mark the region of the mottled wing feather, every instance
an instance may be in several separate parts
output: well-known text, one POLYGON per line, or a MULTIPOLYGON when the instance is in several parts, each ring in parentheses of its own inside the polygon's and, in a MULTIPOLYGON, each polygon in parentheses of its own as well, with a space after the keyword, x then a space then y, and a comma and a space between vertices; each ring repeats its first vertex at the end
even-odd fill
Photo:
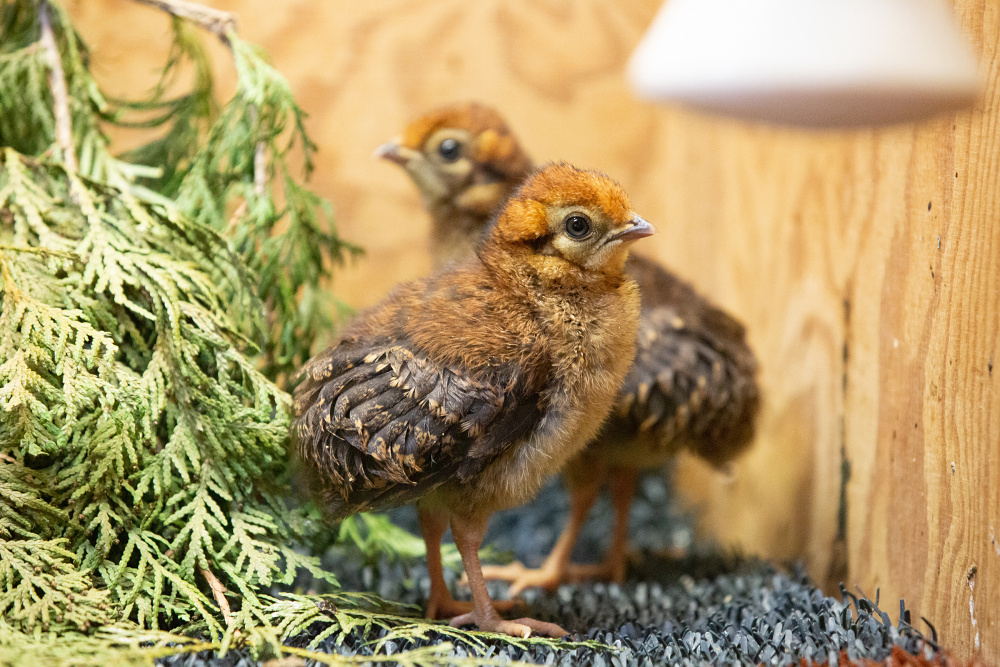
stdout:
POLYGON ((467 483, 513 443, 528 433, 541 414, 540 395, 512 370, 469 374, 460 369, 441 366, 402 345, 385 340, 367 344, 349 339, 310 362, 302 372, 302 381, 295 393, 296 418, 293 430, 297 455, 309 471, 330 515, 335 518, 359 511, 383 509, 413 501, 450 478, 467 483))
POLYGON ((671 452, 685 445, 717 466, 724 463, 748 445, 753 433, 753 424, 759 398, 755 377, 755 360, 739 329, 738 336, 720 335, 717 327, 691 326, 672 305, 643 309, 640 320, 635 361, 617 397, 615 412, 618 418, 627 420, 637 431, 653 437, 658 446, 671 452))

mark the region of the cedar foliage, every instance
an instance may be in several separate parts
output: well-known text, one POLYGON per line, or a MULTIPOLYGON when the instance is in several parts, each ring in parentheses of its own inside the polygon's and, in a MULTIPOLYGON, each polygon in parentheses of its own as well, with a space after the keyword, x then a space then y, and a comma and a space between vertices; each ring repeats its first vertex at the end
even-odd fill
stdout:
MULTIPOLYGON (((238 38, 232 16, 182 0, 134 0, 196 19, 172 18, 173 45, 161 77, 145 100, 108 98, 90 74, 88 49, 58 0, 0 0, 0 662, 7 664, 151 664, 158 655, 226 649, 238 641, 257 653, 293 654, 328 664, 356 664, 388 656, 354 657, 312 653, 325 638, 381 634, 372 646, 436 634, 485 650, 484 636, 409 617, 373 595, 338 592, 335 579, 310 552, 322 551, 332 537, 314 510, 293 504, 285 465, 291 399, 280 385, 334 326, 343 309, 320 285, 357 249, 337 236, 328 204, 304 186, 314 148, 287 83, 259 50, 238 38), (201 28, 209 30, 229 48, 237 74, 236 94, 222 106, 216 102, 201 28), (111 153, 107 126, 147 129, 154 139, 122 155, 111 153), (304 572, 332 586, 327 596, 269 594, 304 572), (314 636, 306 649, 281 644, 308 629, 314 636)), ((337 539, 354 545, 364 558, 423 556, 420 541, 376 514, 342 521, 337 539)), ((446 643, 391 655, 402 665, 494 664, 496 660, 455 657, 446 643)), ((493 637, 503 641, 574 648, 581 644, 493 637)), ((453 546, 446 559, 458 562, 453 546)))
POLYGON ((289 160, 295 147, 309 172, 312 146, 286 82, 254 47, 240 40, 230 24, 216 27, 231 50, 238 75, 237 93, 217 110, 201 41, 183 20, 173 19, 174 45, 162 79, 146 101, 126 102, 106 98, 88 71, 88 50, 55 0, 5 0, 0 6, 0 493, 0 637, 61 635, 125 621, 140 629, 187 628, 214 639, 270 623, 266 609, 275 602, 260 595, 275 583, 289 584, 302 569, 333 583, 316 559, 295 549, 309 533, 307 515, 289 506, 285 470, 290 398, 273 381, 306 359, 316 338, 334 322, 336 304, 318 292, 329 271, 357 249, 338 239, 326 203, 301 185, 289 160), (108 122, 157 129, 159 138, 123 156, 113 156, 103 128, 108 122), (237 611, 227 619, 206 584, 215 577, 225 586, 237 611), (194 64, 193 89, 169 98, 184 64, 194 64), (68 121, 71 144, 59 136, 68 121))

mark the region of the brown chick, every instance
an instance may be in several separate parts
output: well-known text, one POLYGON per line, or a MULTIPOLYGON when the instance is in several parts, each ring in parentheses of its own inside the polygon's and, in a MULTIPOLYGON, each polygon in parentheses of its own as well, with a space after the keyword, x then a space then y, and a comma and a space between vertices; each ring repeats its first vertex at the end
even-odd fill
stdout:
MULTIPOLYGON (((657 263, 632 254, 625 269, 640 287, 642 302, 636 359, 617 397, 614 411, 596 439, 567 466, 565 477, 570 495, 571 515, 562 534, 540 570, 528 570, 518 562, 509 566, 483 568, 487 577, 512 580, 511 595, 530 585, 553 589, 563 582, 589 578, 624 580, 629 512, 640 470, 658 467, 683 447, 721 468, 750 445, 759 402, 755 357, 746 342, 744 327, 657 263), (611 544, 604 562, 596 566, 575 566, 570 563, 571 551, 587 514, 602 487, 610 482, 615 515, 611 544)), ((497 210, 523 177, 529 159, 497 111, 470 103, 438 110, 416 119, 405 129, 401 142, 383 145, 378 154, 404 166, 421 192, 433 218, 433 251, 439 263, 461 255, 487 227, 488 212, 474 217, 458 213, 462 200, 475 199, 479 210, 497 210), (489 191, 472 179, 449 179, 445 167, 461 163, 461 173, 493 175, 489 191), (477 146, 494 144, 499 137, 503 151, 480 151, 477 146)))
POLYGON ((629 244, 654 230, 633 212, 623 189, 605 176, 558 163, 535 172, 511 198, 473 256, 433 276, 401 285, 384 301, 356 317, 334 346, 310 361, 301 372, 302 381, 295 391, 296 418, 292 429, 297 451, 331 518, 416 502, 426 546, 431 587, 426 613, 433 618, 453 617, 452 625, 474 623, 482 629, 527 637, 532 631, 556 637, 567 633, 559 626, 530 619, 502 620, 488 595, 477 555, 490 513, 524 503, 598 431, 634 356, 639 306, 638 288, 623 273, 629 244), (474 597, 471 605, 454 600, 444 584, 439 541, 450 524, 474 597))

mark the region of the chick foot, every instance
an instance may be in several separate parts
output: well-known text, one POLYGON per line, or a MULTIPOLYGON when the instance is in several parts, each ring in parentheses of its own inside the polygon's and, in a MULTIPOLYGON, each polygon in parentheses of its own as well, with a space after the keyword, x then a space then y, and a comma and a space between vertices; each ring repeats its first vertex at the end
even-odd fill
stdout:
POLYGON ((564 584, 572 584, 588 581, 603 581, 621 583, 625 580, 625 564, 608 562, 589 564, 569 564, 562 570, 543 566, 537 569, 528 568, 516 561, 506 566, 487 566, 483 568, 484 579, 512 582, 507 594, 514 596, 529 588, 536 587, 549 591, 554 591, 564 584))
POLYGON ((508 565, 500 566, 487 566, 482 568, 484 578, 488 580, 498 580, 512 582, 507 594, 514 597, 527 588, 538 587, 550 591, 554 591, 562 584, 570 581, 564 568, 550 566, 547 561, 540 569, 526 568, 520 561, 514 561, 508 565))
POLYGON ((466 614, 453 618, 449 624, 453 627, 459 627, 463 625, 474 624, 482 631, 499 633, 516 637, 527 638, 533 633, 553 638, 562 638, 570 633, 556 624, 540 621, 530 618, 522 618, 511 621, 504 620, 497 617, 480 619, 474 610, 466 614))
MULTIPOLYGON (((427 618, 434 620, 444 620, 453 618, 457 616, 466 615, 473 611, 475 604, 471 601, 459 601, 449 596, 436 600, 432 598, 428 600, 425 613, 427 618)), ((494 602, 494 607, 500 612, 508 612, 523 606, 522 602, 518 600, 503 600, 494 602)))
POLYGON ((470 601, 459 601, 449 596, 439 599, 429 598, 425 608, 425 614, 427 618, 434 620, 443 620, 466 614, 473 609, 473 603, 470 601))
POLYGON ((522 618, 512 621, 503 620, 498 614, 496 606, 490 598, 482 572, 478 552, 486 526, 486 517, 482 516, 464 517, 453 514, 451 523, 456 545, 462 557, 474 603, 473 611, 453 618, 450 623, 454 628, 467 624, 474 624, 482 630, 526 638, 534 632, 538 634, 558 638, 568 634, 564 629, 557 625, 528 618, 522 618))
POLYGON ((570 516, 556 543, 540 568, 531 570, 518 561, 505 566, 489 566, 481 570, 486 579, 497 579, 511 582, 508 594, 513 597, 527 588, 538 587, 552 592, 562 584, 570 581, 567 577, 570 567, 571 552, 588 513, 598 494, 605 478, 606 466, 601 460, 588 466, 578 463, 576 470, 577 474, 568 486, 570 498, 570 516))

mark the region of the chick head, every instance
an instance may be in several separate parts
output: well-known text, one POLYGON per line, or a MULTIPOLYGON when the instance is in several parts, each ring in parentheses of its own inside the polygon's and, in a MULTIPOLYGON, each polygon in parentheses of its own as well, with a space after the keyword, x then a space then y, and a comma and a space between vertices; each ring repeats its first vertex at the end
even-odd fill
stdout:
POLYGON ((401 137, 376 148, 376 154, 405 168, 426 202, 451 204, 460 209, 472 209, 477 213, 488 214, 500 204, 509 191, 531 168, 531 162, 519 145, 501 116, 492 108, 476 103, 465 103, 442 108, 423 115, 408 124, 401 137))
POLYGON ((634 212, 628 197, 619 184, 600 172, 580 169, 565 163, 555 163, 544 166, 532 174, 506 204, 499 215, 490 236, 507 244, 530 248, 539 258, 539 264, 561 271, 567 262, 586 271, 608 274, 620 274, 623 270, 629 246, 636 240, 656 233, 653 226, 634 212))

